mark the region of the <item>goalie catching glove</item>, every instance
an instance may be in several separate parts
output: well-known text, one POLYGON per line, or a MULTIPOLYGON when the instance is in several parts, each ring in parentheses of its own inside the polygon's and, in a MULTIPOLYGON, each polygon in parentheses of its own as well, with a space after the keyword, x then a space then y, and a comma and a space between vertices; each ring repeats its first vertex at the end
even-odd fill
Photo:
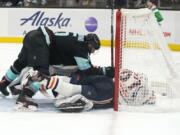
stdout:
POLYGON ((155 100, 156 98, 154 94, 154 91, 149 90, 148 85, 148 78, 143 74, 136 73, 132 71, 127 69, 123 69, 120 73, 120 94, 121 98, 120 99, 120 104, 132 105, 135 106, 147 104, 155 104, 155 100))

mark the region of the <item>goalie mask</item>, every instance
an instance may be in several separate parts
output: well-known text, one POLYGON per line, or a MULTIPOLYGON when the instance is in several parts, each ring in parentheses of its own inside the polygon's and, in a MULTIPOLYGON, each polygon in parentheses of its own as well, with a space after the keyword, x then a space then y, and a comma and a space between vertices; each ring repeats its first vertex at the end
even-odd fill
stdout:
POLYGON ((94 51, 99 49, 100 47, 100 42, 99 38, 96 34, 90 33, 89 35, 88 33, 85 39, 88 46, 88 49, 90 53, 93 53, 94 51))
POLYGON ((120 73, 120 100, 121 104, 132 105, 134 106, 141 105, 149 103, 149 105, 151 101, 149 101, 154 95, 154 93, 148 89, 148 81, 147 77, 143 74, 136 73, 131 71, 127 69, 123 69, 120 73))

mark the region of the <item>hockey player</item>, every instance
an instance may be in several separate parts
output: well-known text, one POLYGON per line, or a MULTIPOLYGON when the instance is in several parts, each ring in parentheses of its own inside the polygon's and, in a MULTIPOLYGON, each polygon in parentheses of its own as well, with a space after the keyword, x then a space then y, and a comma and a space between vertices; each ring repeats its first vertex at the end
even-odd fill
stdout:
MULTIPOLYGON (((38 71, 44 76, 49 76, 49 65, 77 65, 80 70, 87 74, 91 74, 108 75, 109 71, 113 70, 110 68, 96 68, 92 66, 89 55, 93 53, 100 48, 100 41, 97 35, 92 33, 86 35, 82 35, 69 32, 61 32, 53 33, 49 28, 41 26, 38 29, 30 31, 31 32, 27 33, 23 41, 23 46, 17 58, 7 71, 0 82, 0 90, 3 95, 7 96, 9 93, 6 88, 19 74, 22 70, 24 68, 28 66, 33 68, 38 71)), ((11 89, 11 94, 15 95, 19 94, 19 91, 15 89, 11 89)), ((37 83, 33 83, 32 87, 37 90, 39 89, 37 83)))
POLYGON ((23 89, 17 100, 16 110, 23 110, 34 111, 36 110, 38 105, 29 99, 30 98, 37 92, 32 89, 31 90, 31 85, 34 81, 36 82, 40 82, 40 91, 49 97, 50 97, 46 92, 47 90, 51 90, 55 98, 55 103, 54 101, 55 106, 61 110, 61 111, 70 112, 75 112, 85 110, 89 110, 93 108, 107 108, 112 107, 113 103, 113 79, 104 75, 87 75, 79 74, 79 72, 77 72, 73 73, 72 77, 62 76, 60 76, 42 77, 38 71, 33 70, 33 68, 30 68, 30 70, 24 72, 23 75, 20 80, 21 80, 21 89, 23 89))

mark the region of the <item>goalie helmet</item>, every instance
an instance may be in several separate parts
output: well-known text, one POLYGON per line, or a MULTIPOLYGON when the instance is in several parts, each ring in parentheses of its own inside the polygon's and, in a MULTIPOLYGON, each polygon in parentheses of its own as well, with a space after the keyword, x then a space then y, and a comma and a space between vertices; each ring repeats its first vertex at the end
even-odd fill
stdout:
POLYGON ((152 96, 154 96, 154 94, 153 92, 149 90, 148 85, 148 79, 144 74, 136 73, 132 71, 127 69, 123 69, 120 73, 120 100, 121 104, 133 105, 134 106, 140 105, 147 104, 152 96))
MULTIPOLYGON (((85 39, 88 45, 89 43, 91 46, 92 47, 96 50, 98 50, 100 47, 100 42, 99 38, 96 34, 92 33, 88 34, 87 34, 85 39)), ((90 47, 90 49, 91 49, 91 48, 90 47)))

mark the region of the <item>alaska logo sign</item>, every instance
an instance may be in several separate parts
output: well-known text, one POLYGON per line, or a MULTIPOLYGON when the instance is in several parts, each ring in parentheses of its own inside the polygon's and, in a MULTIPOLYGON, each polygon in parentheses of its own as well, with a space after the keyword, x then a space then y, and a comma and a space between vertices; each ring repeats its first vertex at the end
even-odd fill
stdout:
POLYGON ((39 11, 38 11, 29 17, 25 18, 23 18, 19 19, 21 20, 21 24, 20 24, 21 26, 27 24, 31 24, 33 26, 52 26, 60 28, 63 27, 68 27, 69 23, 70 25, 71 18, 68 18, 67 16, 67 18, 63 16, 63 13, 59 13, 59 15, 54 17, 55 16, 51 17, 53 16, 50 17, 45 15, 45 12, 39 11))

